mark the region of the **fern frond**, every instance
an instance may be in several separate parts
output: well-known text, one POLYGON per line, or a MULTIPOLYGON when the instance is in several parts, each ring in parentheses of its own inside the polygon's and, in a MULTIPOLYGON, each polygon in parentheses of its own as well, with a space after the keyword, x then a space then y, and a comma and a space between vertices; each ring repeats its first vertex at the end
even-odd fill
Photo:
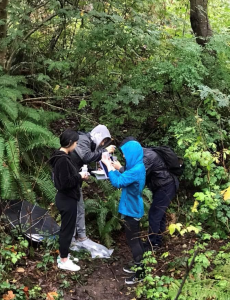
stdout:
MULTIPOLYGON (((180 299, 192 300, 196 299, 203 300, 211 299, 226 300, 230 300, 230 288, 229 281, 228 284, 217 284, 221 281, 225 279, 225 278, 220 279, 222 280, 209 279, 192 281, 190 280, 187 281, 184 286, 181 294, 179 298, 180 299)), ((171 283, 169 290, 169 294, 170 299, 174 299, 178 291, 179 287, 177 281, 177 284, 173 283, 171 283)), ((228 278, 226 278, 227 280, 228 282, 228 278)))
POLYGON ((103 240, 106 246, 106 247, 110 248, 114 241, 111 236, 111 235, 106 233, 104 236, 103 240))
POLYGON ((29 139, 29 138, 27 135, 28 141, 24 149, 25 151, 29 151, 35 149, 43 147, 43 148, 47 147, 52 148, 56 148, 60 147, 59 139, 54 136, 51 136, 48 141, 47 138, 48 137, 40 136, 33 138, 29 139))
POLYGON ((11 137, 7 142, 6 140, 6 150, 7 162, 13 175, 16 178, 14 179, 19 179, 19 172, 20 168, 19 163, 20 163, 19 150, 18 143, 16 138, 11 137))
POLYGON ((5 147, 5 140, 1 135, 0 138, 0 165, 2 165, 4 153, 5 147))
POLYGON ((103 234, 107 233, 111 233, 113 230, 117 230, 121 228, 120 219, 117 217, 113 216, 106 224, 103 231, 103 234))
POLYGON ((20 134, 24 133, 24 142, 26 139, 27 145, 25 149, 24 148, 25 151, 32 150, 35 148, 44 147, 54 148, 58 148, 60 146, 59 139, 52 134, 49 130, 44 127, 41 126, 33 123, 29 121, 25 121, 16 127, 16 132, 20 134))
POLYGON ((110 195, 108 199, 107 206, 112 213, 112 215, 117 216, 118 214, 118 209, 119 201, 121 193, 121 191, 119 190, 114 190, 112 194, 110 195))
POLYGON ((9 167, 3 159, 0 170, 0 180, 1 194, 1 198, 6 200, 7 199, 17 199, 19 196, 17 185, 17 184, 13 175, 9 167))
POLYGON ((12 99, 8 99, 5 97, 0 97, 0 110, 4 112, 4 114, 8 115, 11 120, 14 121, 17 119, 18 115, 18 110, 17 103, 11 100, 12 99))
POLYGON ((10 87, 1 87, 0 92, 0 99, 2 98, 9 101, 9 100, 13 100, 15 103, 17 99, 21 100, 22 98, 22 94, 19 90, 17 87, 17 89, 13 89, 10 87))
POLYGON ((110 182, 101 180, 96 182, 98 183, 97 184, 99 188, 103 190, 105 197, 109 197, 115 190, 115 189, 111 184, 110 182))
POLYGON ((98 228, 100 236, 101 234, 102 236, 102 233, 106 223, 106 218, 108 211, 109 210, 105 207, 101 207, 101 208, 98 215, 97 220, 98 228))
POLYGON ((54 202, 55 197, 56 193, 56 190, 54 186, 53 182, 51 178, 51 173, 45 172, 44 170, 40 170, 37 176, 31 176, 32 180, 34 180, 33 186, 34 185, 35 185, 45 198, 49 200, 50 203, 54 202))
POLYGON ((21 118, 24 119, 31 119, 31 121, 37 121, 35 122, 41 121, 41 114, 38 113, 38 111, 32 108, 23 106, 24 105, 18 104, 18 108, 20 115, 21 118))
POLYGON ((96 213, 97 214, 99 210, 100 205, 99 204, 97 201, 98 200, 92 199, 87 199, 85 202, 85 208, 86 214, 92 213, 96 213))
POLYGON ((0 124, 2 125, 1 127, 1 131, 2 133, 4 129, 4 135, 13 134, 15 131, 15 126, 13 122, 11 122, 7 116, 4 111, 0 111, 0 124))
POLYGON ((2 75, 0 78, 0 86, 10 86, 16 88, 20 85, 18 84, 26 83, 26 81, 25 77, 21 76, 16 76, 2 75))
POLYGON ((49 137, 53 137, 53 135, 50 131, 43 127, 33 123, 29 121, 22 121, 17 127, 18 131, 20 132, 24 132, 29 133, 35 136, 43 135, 49 138, 49 137))

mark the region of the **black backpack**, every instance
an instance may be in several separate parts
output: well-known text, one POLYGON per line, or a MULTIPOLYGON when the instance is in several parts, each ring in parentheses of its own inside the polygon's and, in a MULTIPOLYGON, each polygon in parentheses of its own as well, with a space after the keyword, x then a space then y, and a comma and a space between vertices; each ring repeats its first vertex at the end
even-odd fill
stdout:
POLYGON ((155 147, 151 147, 151 149, 159 155, 163 160, 166 165, 168 171, 174 175, 179 176, 183 175, 184 167, 183 159, 177 156, 177 155, 170 147, 166 146, 157 146, 155 147))

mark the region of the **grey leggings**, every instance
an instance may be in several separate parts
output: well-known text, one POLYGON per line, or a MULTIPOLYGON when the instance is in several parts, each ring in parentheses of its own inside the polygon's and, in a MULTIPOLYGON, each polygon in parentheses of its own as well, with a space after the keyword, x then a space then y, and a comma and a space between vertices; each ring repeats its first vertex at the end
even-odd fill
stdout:
POLYGON ((76 225, 74 233, 74 237, 75 236, 77 232, 78 235, 78 238, 85 238, 86 236, 85 218, 85 209, 82 190, 81 188, 80 193, 80 199, 81 200, 77 201, 77 212, 76 225))

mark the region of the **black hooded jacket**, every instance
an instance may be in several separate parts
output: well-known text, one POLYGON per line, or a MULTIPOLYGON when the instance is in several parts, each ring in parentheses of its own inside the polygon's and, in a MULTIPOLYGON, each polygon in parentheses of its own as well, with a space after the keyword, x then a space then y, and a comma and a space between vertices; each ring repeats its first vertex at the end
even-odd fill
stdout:
POLYGON ((57 190, 62 193, 69 197, 73 198, 77 200, 80 200, 80 188, 82 181, 82 179, 80 175, 77 171, 71 160, 70 156, 64 152, 59 150, 56 150, 50 159, 50 163, 52 167, 54 176, 54 184, 57 190))
MULTIPOLYGON (((143 148, 144 154, 143 161, 145 166, 146 172, 146 184, 149 189, 153 192, 154 192, 159 188, 174 181, 177 187, 179 185, 177 178, 174 176, 168 171, 164 161, 163 160, 159 155, 150 148, 143 148)), ((129 141, 136 140, 134 137, 130 136, 125 139, 124 139, 119 147, 119 148, 123 145, 129 141)), ((124 172, 124 167, 123 167, 118 171, 123 172, 124 172)))
POLYGON ((146 170, 146 184, 151 191, 154 192, 160 187, 170 183, 174 181, 174 183, 178 179, 172 175, 167 169, 167 167, 165 163, 161 157, 155 152, 150 148, 143 148, 144 154, 144 163, 146 170))

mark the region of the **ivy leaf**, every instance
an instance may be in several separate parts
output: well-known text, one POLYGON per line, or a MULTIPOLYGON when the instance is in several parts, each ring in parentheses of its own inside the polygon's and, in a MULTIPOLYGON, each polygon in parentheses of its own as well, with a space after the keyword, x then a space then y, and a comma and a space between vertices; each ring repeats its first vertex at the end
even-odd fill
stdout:
POLYGON ((200 231, 200 229, 194 226, 191 225, 187 227, 187 231, 189 232, 194 231, 197 235, 200 231))
POLYGON ((15 256, 13 256, 11 260, 13 264, 14 262, 14 265, 17 261, 17 257, 15 256))
POLYGON ((85 107, 87 104, 86 100, 82 100, 82 102, 81 100, 78 108, 79 110, 85 107))
POLYGON ((192 206, 191 210, 193 213, 195 212, 199 212, 197 210, 198 205, 199 207, 199 202, 196 200, 195 199, 193 207, 192 206))
POLYGON ((176 229, 180 232, 181 230, 182 224, 181 223, 177 223, 175 224, 171 224, 168 229, 169 229, 170 236, 171 235, 173 235, 176 229))

